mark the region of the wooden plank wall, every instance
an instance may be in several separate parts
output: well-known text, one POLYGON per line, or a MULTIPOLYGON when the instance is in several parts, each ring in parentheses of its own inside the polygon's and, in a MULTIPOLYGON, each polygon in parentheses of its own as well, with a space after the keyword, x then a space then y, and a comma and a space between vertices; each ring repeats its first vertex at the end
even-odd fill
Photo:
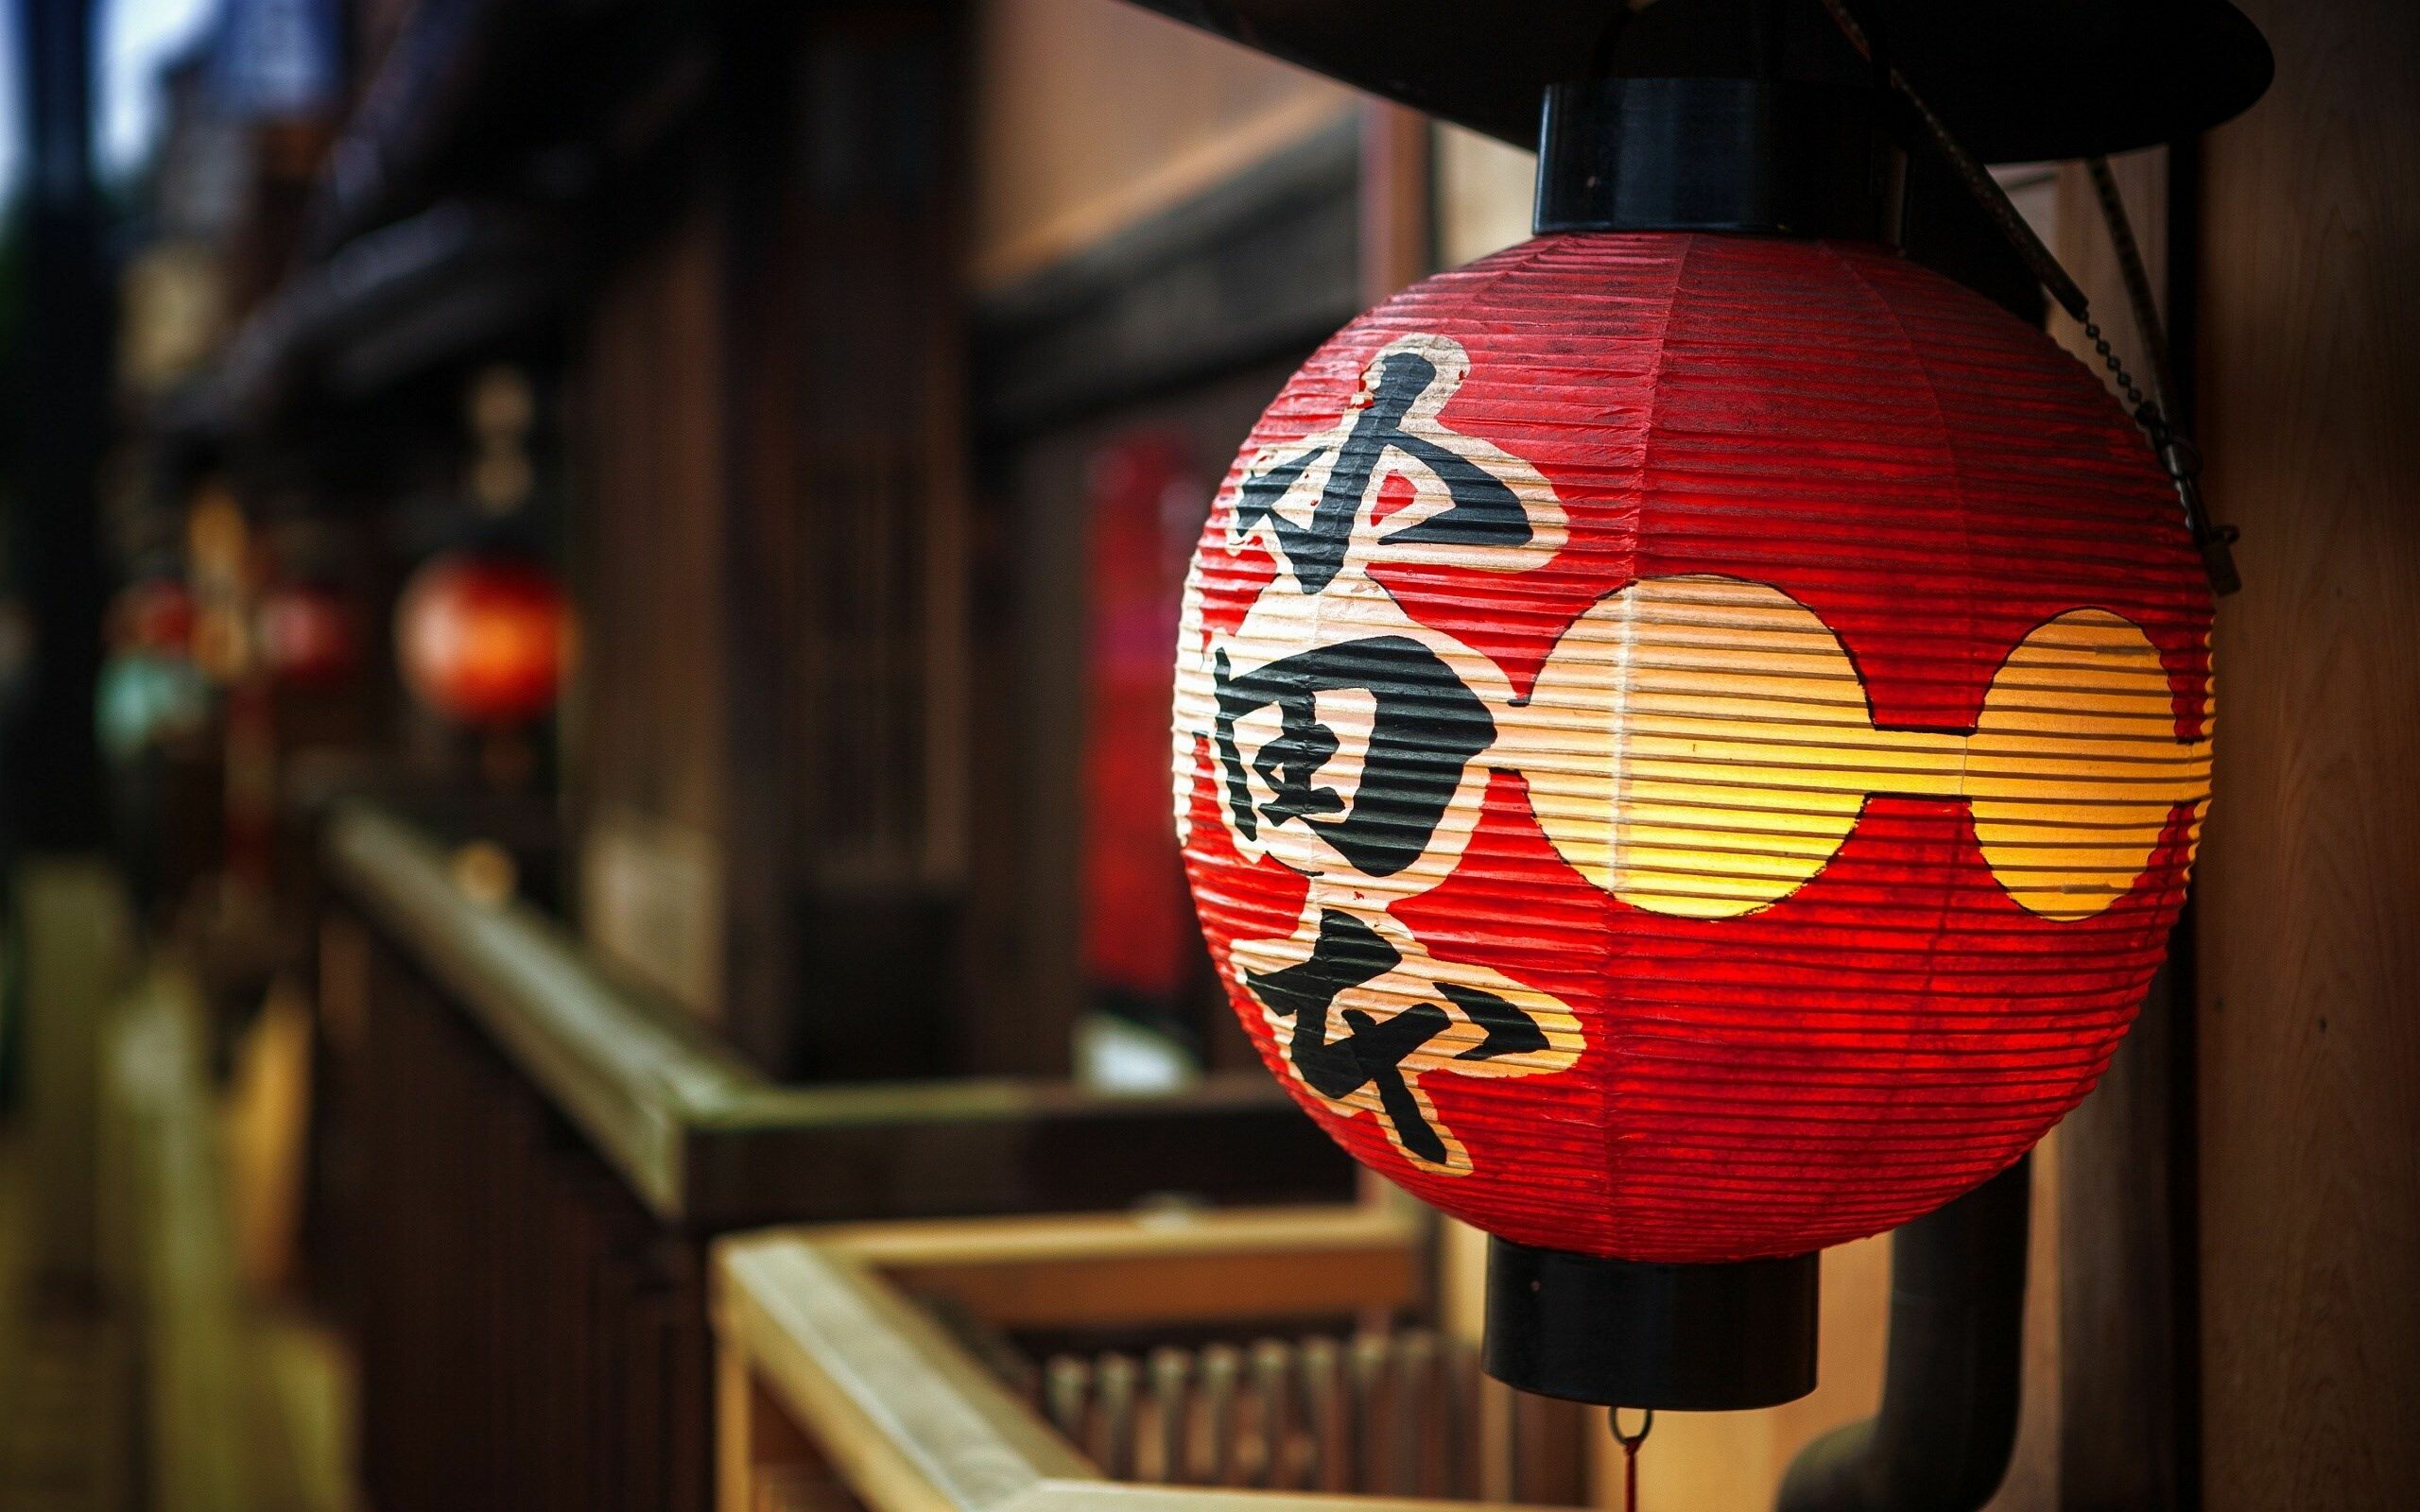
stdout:
POLYGON ((583 927, 603 953, 717 1025, 752 1062, 779 1077, 924 1076, 963 1070, 942 1006, 960 995, 957 915, 963 887, 966 654, 960 307, 953 293, 959 238, 961 8, 952 0, 894 1, 731 25, 712 105, 669 152, 658 181, 635 175, 581 353, 576 522, 588 656, 569 717, 583 927))
POLYGON ((980 1069, 964 1057, 962 924, 969 736, 962 306, 953 296, 962 194, 959 7, 942 0, 897 0, 878 7, 801 14, 794 42, 768 47, 749 29, 730 43, 737 63, 725 129, 735 171, 732 359, 734 533, 727 582, 746 615, 731 648, 736 687, 731 766, 735 826, 769 836, 757 874, 733 878, 733 1002, 779 1028, 777 1064, 812 1079, 937 1075, 980 1069))
POLYGON ((2411 776, 2420 731, 2420 10, 2406 0, 2242 0, 2276 49, 2278 80, 2266 101, 2206 142, 2201 264, 2202 424, 2217 515, 2240 526, 2244 591, 2221 614, 2215 653, 2221 679, 2218 790, 2201 862, 2200 982, 2205 1499, 2212 1512, 2420 1506, 2420 792, 2411 776))
POLYGON ((601 950, 710 1020, 722 1016, 720 892, 728 835, 722 753, 725 747, 724 416, 721 388, 724 231, 717 207, 703 199, 686 208, 662 236, 632 251, 605 281, 592 316, 579 425, 576 576, 584 610, 583 651, 571 720, 579 754, 572 782, 588 820, 580 885, 583 923, 601 950))

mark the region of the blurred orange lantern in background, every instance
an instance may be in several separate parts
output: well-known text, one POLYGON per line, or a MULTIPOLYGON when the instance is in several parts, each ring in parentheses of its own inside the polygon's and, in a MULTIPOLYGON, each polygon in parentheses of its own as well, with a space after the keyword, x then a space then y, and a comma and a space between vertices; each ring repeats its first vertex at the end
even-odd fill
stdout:
POLYGON ((462 724, 500 729, 528 723, 545 714, 555 703, 569 659, 571 633, 570 610, 557 580, 544 567, 524 558, 464 551, 440 556, 420 569, 406 587, 397 610, 396 634, 401 675, 416 697, 440 715, 462 724))

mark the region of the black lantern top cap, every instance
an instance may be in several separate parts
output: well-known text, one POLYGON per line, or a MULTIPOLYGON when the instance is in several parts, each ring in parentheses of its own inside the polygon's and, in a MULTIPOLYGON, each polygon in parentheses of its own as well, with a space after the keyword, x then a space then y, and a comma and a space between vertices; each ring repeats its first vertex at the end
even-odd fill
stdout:
POLYGON ((1784 80, 1723 77, 1612 78, 1554 85, 1546 94, 1533 228, 1538 232, 1690 231, 1885 240, 1893 231, 1903 157, 1880 120, 1885 97, 1869 89, 1784 80))
MULTIPOLYGON (((1549 86, 1597 75, 1647 77, 1735 76, 1840 83, 1872 75, 1814 0, 1656 0, 1634 9, 1625 0, 1137 0, 1133 2, 1370 92, 1526 147, 1537 144, 1539 100, 1549 86)), ((1847 0, 1871 39, 1975 156, 1989 163, 2102 155, 2185 138, 2241 113, 2268 88, 2274 61, 2257 28, 2228 0, 1847 0)))

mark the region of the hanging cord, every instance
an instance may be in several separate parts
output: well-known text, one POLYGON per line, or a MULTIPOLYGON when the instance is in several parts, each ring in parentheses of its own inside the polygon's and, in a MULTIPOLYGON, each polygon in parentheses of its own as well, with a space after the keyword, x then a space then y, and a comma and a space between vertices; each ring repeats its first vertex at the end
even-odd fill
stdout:
POLYGON ((2019 213, 1996 180, 1967 151, 1897 68, 1877 56, 1869 36, 1842 0, 1820 0, 1835 24, 1860 55, 1879 69, 1890 88, 1909 105, 1923 129, 1984 214, 2055 302, 2082 326, 2150 441, 2155 456, 2175 488, 2184 516, 2215 594, 2224 597, 2241 587, 2230 549, 2238 532, 2211 524, 2199 490, 2200 454, 2169 421, 2166 400, 2171 391, 2163 335, 2140 256, 2104 159, 2089 160, 2095 185, 2118 256, 2137 330, 2152 362, 2153 393, 2145 396, 2092 315, 2088 298, 2019 213))
POLYGON ((1653 1409, 1644 1409, 1640 1425, 1635 1435, 1624 1435, 1620 1422, 1620 1408, 1608 1408, 1608 1422, 1612 1435, 1624 1452, 1624 1512, 1637 1512, 1637 1455, 1651 1430, 1654 1419, 1653 1409))
POLYGON ((2114 249, 2144 349, 2152 397, 2166 411, 2173 410, 2173 379, 2169 350, 2147 271, 2116 180, 2106 157, 2091 157, 2084 160, 2114 249))
POLYGON ((1897 68, 1877 57, 1867 33, 1841 0, 1821 0, 1835 24, 1858 53, 1880 70, 1889 87, 1910 106, 1928 138, 1935 144, 1981 210, 2026 264, 2030 272, 2053 300, 2080 323, 2088 319, 2087 297, 2029 225, 1987 169, 1963 147, 1897 68))
POLYGON ((2173 426, 2174 387, 2169 352, 2150 280, 2115 177, 2105 157, 2087 158, 2086 166, 2119 267, 2138 337, 2144 349, 2151 391, 2148 401, 2136 388, 2094 322, 2085 322, 2085 334, 2121 386, 2177 490, 2187 523, 2215 593, 2221 597, 2236 592, 2242 586, 2230 550, 2239 532, 2211 523, 2198 485, 2203 463, 2197 448, 2173 426))

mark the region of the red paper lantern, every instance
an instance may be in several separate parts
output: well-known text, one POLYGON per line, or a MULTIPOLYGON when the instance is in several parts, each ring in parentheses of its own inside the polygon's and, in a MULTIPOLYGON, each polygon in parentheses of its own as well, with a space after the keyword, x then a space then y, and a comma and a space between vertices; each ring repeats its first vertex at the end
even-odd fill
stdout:
POLYGON ((1194 560, 1179 643, 1176 810, 1200 917, 1236 1009, 1272 1071, 1352 1154, 1442 1209, 1517 1244, 1635 1261, 1694 1263, 1800 1254, 1915 1218, 2006 1168, 2092 1086, 2135 1013, 2177 915, 2209 784, 2211 595, 2172 491, 2121 409, 2042 333, 1879 245, 1679 232, 1549 235, 1416 286, 1352 324, 1313 357, 1267 410, 1225 482, 1194 560))
POLYGON ((402 674, 412 693, 435 712, 464 725, 509 728, 534 720, 553 708, 568 661, 571 619, 563 594, 551 575, 536 564, 512 557, 458 554, 439 558, 422 568, 406 586, 398 608, 396 630, 402 674))
POLYGON ((293 687, 324 690, 340 684, 356 669, 360 655, 352 614, 343 598, 332 589, 316 584, 289 583, 273 587, 263 596, 258 612, 259 647, 263 663, 273 678, 293 687))

